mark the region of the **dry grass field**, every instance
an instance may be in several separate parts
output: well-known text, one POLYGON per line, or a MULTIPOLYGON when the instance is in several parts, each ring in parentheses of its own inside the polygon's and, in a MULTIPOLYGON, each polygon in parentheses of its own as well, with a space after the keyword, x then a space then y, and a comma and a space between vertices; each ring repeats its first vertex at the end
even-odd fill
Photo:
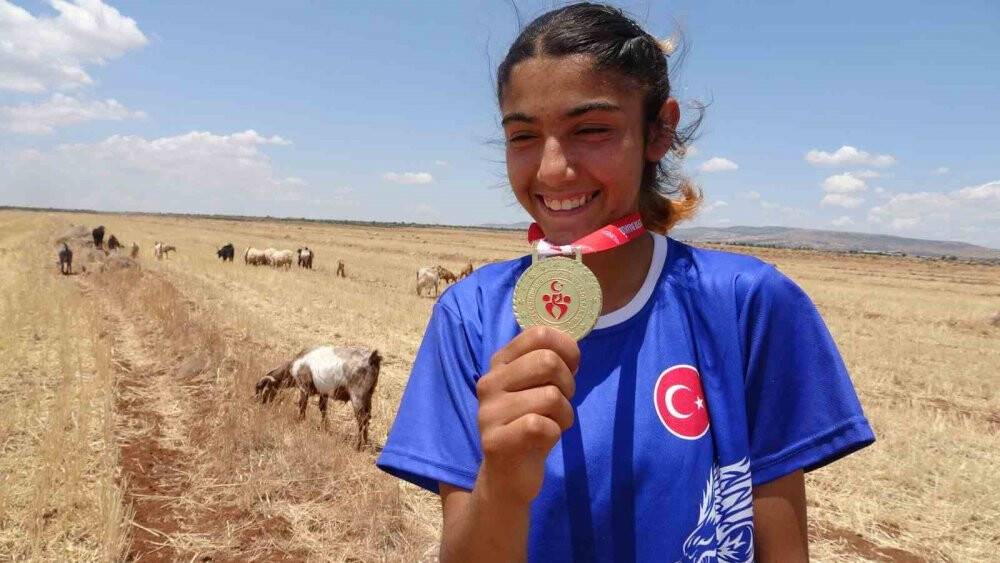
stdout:
MULTIPOLYGON (((270 409, 253 403, 253 384, 266 370, 308 344, 325 342, 376 347, 385 359, 374 401, 371 435, 375 445, 384 442, 434 300, 414 294, 414 273, 420 265, 440 264, 457 271, 470 259, 477 265, 518 255, 525 249, 519 233, 448 229, 364 227, 303 222, 235 221, 148 216, 90 215, 1 211, 0 216, 0 432, 0 560, 244 561, 249 560, 413 561, 434 559, 441 517, 437 498, 385 475, 374 467, 375 451, 353 451, 354 422, 349 406, 332 402, 330 432, 320 430, 317 408, 310 406, 307 424, 297 424, 291 392, 270 409), (100 225, 126 243, 140 244, 139 268, 59 276, 54 240, 75 225, 100 225), (316 269, 284 271, 242 265, 242 251, 249 245, 295 249, 306 244, 316 252, 316 269), (151 256, 154 239, 177 245, 178 252, 159 262, 151 256), (222 264, 214 250, 231 240, 238 250, 235 264, 222 264), (337 259, 345 261, 347 278, 334 277, 337 259)), ((835 336, 878 437, 876 445, 808 476, 811 547, 815 561, 996 561, 1000 537, 1000 329, 989 321, 1000 309, 1000 267, 867 256, 844 256, 794 251, 737 249, 773 262, 813 296, 835 336)), ((75 247, 77 273, 87 251, 75 247)))

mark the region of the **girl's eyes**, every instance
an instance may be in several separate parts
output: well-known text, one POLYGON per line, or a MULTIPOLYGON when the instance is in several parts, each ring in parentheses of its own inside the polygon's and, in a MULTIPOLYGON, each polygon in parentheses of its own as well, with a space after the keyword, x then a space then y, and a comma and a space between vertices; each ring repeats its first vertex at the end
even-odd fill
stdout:
MULTIPOLYGON (((602 135, 613 130, 609 127, 590 126, 588 127, 583 127, 574 131, 574 135, 581 135, 587 137, 602 135)), ((532 133, 516 133, 507 138, 507 144, 517 144, 537 138, 537 135, 532 133)))
POLYGON ((519 134, 515 134, 508 138, 508 143, 515 143, 527 140, 534 138, 534 135, 523 133, 519 134))

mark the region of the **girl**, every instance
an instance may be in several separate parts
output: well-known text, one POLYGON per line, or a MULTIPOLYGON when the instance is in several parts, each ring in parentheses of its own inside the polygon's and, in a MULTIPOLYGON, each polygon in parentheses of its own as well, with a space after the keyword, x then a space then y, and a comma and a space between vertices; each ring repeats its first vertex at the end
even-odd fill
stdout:
POLYGON ((516 283, 533 262, 529 257, 484 267, 445 293, 436 304, 395 421, 378 463, 382 469, 441 495, 443 505, 442 561, 806 561, 808 557, 803 474, 873 442, 874 438, 833 340, 808 296, 776 269, 752 257, 691 248, 661 234, 696 210, 699 194, 662 161, 682 151, 691 131, 678 133, 679 108, 670 94, 666 54, 655 39, 617 9, 595 4, 576 4, 545 13, 521 32, 497 71, 498 97, 505 137, 509 182, 520 204, 534 219, 547 247, 578 244, 584 247, 583 262, 599 280, 600 314, 592 331, 578 342, 562 331, 538 325, 521 331, 512 308, 516 283), (596 249, 580 243, 593 233, 609 242, 596 249))

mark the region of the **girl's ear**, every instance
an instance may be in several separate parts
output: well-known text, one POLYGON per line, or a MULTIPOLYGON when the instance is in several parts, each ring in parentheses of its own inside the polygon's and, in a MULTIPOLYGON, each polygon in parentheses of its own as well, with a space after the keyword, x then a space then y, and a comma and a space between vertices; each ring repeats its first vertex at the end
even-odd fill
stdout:
POLYGON ((657 162, 663 158, 672 147, 674 138, 674 133, 679 122, 679 107, 677 101, 673 98, 668 98, 661 106, 657 119, 650 127, 645 154, 646 161, 657 162))

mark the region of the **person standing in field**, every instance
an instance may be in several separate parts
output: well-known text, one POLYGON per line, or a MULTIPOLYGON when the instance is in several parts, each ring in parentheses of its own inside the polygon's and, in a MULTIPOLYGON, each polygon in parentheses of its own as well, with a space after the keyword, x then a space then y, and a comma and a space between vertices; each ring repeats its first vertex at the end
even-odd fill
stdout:
MULTIPOLYGON (((804 474, 875 441, 833 338, 807 294, 775 268, 753 257, 693 248, 664 235, 696 210, 701 194, 675 170, 694 127, 679 129, 679 106, 670 95, 667 48, 617 8, 577 3, 541 15, 521 32, 497 70, 497 91, 505 138, 508 177, 516 198, 536 222, 532 236, 548 249, 570 248, 599 281, 600 313, 591 331, 579 340, 552 326, 519 327, 520 279, 535 267, 531 257, 485 266, 446 291, 435 306, 395 420, 377 464, 381 469, 440 495, 443 503, 442 561, 807 561, 808 555, 804 474)), ((557 321, 581 298, 563 299, 556 281, 544 296, 546 311, 557 321)))

